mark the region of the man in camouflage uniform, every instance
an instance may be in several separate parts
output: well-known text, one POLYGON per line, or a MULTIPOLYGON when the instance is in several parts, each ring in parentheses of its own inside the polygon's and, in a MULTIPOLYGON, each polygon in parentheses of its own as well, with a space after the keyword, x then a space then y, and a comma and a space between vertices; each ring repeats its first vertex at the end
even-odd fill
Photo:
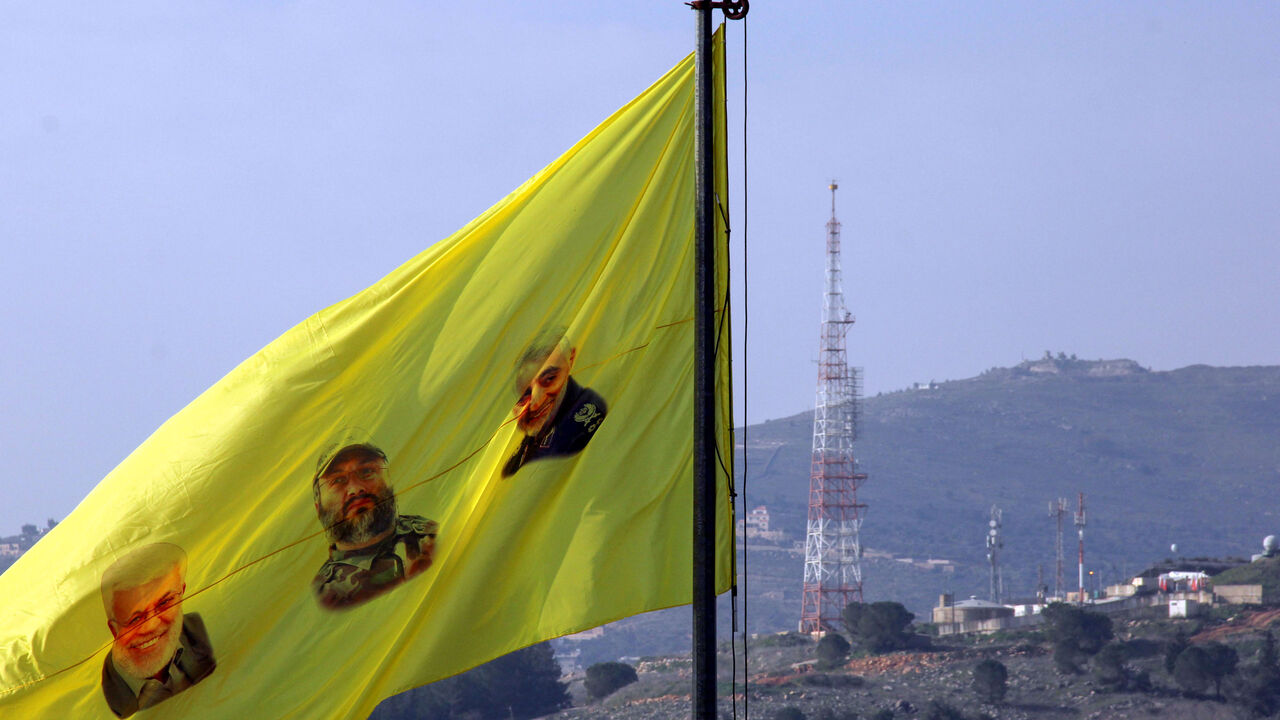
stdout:
POLYGON ((592 389, 580 385, 570 375, 576 355, 576 348, 570 344, 562 329, 556 329, 542 336, 531 345, 517 363, 516 380, 517 401, 514 410, 518 427, 525 435, 516 451, 503 466, 502 475, 508 477, 514 474, 525 464, 542 458, 570 456, 583 451, 604 419, 607 411, 604 399, 592 389))
POLYGON ((311 582, 319 605, 328 609, 340 609, 360 604, 393 588, 427 569, 432 563, 438 524, 421 516, 398 514, 394 492, 388 481, 387 455, 370 442, 337 442, 320 457, 312 484, 316 510, 330 540, 329 557, 311 582))

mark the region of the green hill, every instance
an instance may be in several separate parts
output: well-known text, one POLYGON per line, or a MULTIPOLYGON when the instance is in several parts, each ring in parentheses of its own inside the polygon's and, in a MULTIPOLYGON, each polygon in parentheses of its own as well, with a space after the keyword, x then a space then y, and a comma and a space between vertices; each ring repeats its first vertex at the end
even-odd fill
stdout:
MULTIPOLYGON (((864 548, 889 554, 863 561, 866 600, 897 599, 923 618, 940 594, 988 596, 985 532, 989 508, 1003 507, 1005 596, 1032 595, 1039 571, 1052 590, 1055 572, 1054 523, 1047 514, 1051 500, 1068 497, 1073 513, 1078 492, 1087 495, 1086 563, 1102 584, 1114 583, 1169 555, 1172 542, 1186 556, 1245 556, 1261 550, 1261 539, 1280 530, 1276 489, 1280 468, 1280 367, 1193 367, 1154 373, 1129 360, 1083 361, 1061 356, 992 369, 977 377, 875 396, 862 401, 856 456, 869 477, 858 498, 869 505, 862 531, 864 548), (931 558, 953 560, 955 571, 925 570, 908 562, 931 558)), ((804 558, 795 543, 804 541, 813 413, 808 412, 746 428, 747 506, 767 505, 773 525, 787 534, 782 542, 753 545, 748 555, 750 612, 746 626, 752 633, 796 629, 804 558)), ((688 633, 686 609, 625 621, 596 642, 603 655, 679 651, 688 633), (639 642, 629 650, 608 640, 624 632, 639 642)), ((1069 517, 1066 532, 1066 585, 1076 584, 1076 536, 1069 517)))

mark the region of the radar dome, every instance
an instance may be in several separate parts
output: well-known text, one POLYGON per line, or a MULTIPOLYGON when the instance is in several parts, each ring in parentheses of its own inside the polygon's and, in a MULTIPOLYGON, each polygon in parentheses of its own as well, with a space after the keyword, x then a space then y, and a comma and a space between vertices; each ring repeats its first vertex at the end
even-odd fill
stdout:
POLYGON ((1170 545, 1170 552, 1176 554, 1178 551, 1178 547, 1176 543, 1170 545))
POLYGON ((1269 535, 1263 539, 1263 548, 1268 553, 1273 553, 1277 550, 1278 544, 1277 537, 1274 535, 1269 535))

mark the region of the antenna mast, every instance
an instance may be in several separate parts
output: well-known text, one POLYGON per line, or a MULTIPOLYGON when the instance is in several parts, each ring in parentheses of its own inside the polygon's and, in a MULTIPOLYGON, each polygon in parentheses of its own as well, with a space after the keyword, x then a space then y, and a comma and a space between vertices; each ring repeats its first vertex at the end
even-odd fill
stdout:
POLYGON ((1065 586, 1064 568, 1065 564, 1064 543, 1064 528, 1065 518, 1068 512, 1068 500, 1064 498, 1059 498, 1049 503, 1049 516, 1056 519, 1056 527, 1055 544, 1056 554, 1055 597, 1062 598, 1065 586))
POLYGON ((1002 524, 1002 510, 998 506, 992 505, 990 512, 989 528, 986 541, 990 566, 990 597, 992 602, 998 604, 1002 602, 1003 587, 1002 574, 1000 563, 1000 553, 1003 547, 1003 539, 1001 534, 1002 524))
POLYGON ((857 502, 857 490, 868 476, 858 472, 852 446, 856 435, 859 372, 847 364, 846 336, 854 320, 844 305, 840 252, 840 225, 835 213, 836 181, 831 181, 832 213, 827 226, 827 262, 815 413, 800 632, 820 633, 838 626, 843 608, 851 602, 862 602, 862 586, 860 530, 864 505, 857 502))
POLYGON ((1078 563, 1079 583, 1079 600, 1080 604, 1084 604, 1085 600, 1084 587, 1084 531, 1086 524, 1084 494, 1081 492, 1078 497, 1078 509, 1075 515, 1075 525, 1078 531, 1079 545, 1079 559, 1078 563))

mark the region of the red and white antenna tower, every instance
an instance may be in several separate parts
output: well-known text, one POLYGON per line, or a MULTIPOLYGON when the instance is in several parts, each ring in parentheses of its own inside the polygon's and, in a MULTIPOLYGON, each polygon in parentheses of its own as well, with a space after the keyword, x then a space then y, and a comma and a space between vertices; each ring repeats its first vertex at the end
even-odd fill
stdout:
POLYGON ((1075 515, 1075 525, 1078 531, 1079 549, 1078 573, 1079 573, 1079 601, 1082 605, 1085 601, 1084 566, 1084 532, 1086 525, 1086 516, 1085 509, 1084 494, 1081 492, 1078 497, 1078 509, 1075 515))
POLYGON ((855 319, 845 308, 842 289, 840 251, 840 225, 835 214, 835 195, 838 185, 833 181, 829 187, 832 193, 832 214, 827 226, 827 255, 825 293, 821 330, 815 415, 800 631, 814 634, 838 628, 842 611, 849 602, 862 602, 861 544, 859 534, 864 506, 857 501, 857 490, 868 476, 858 473, 852 447, 856 436, 859 373, 847 363, 846 336, 855 319))

